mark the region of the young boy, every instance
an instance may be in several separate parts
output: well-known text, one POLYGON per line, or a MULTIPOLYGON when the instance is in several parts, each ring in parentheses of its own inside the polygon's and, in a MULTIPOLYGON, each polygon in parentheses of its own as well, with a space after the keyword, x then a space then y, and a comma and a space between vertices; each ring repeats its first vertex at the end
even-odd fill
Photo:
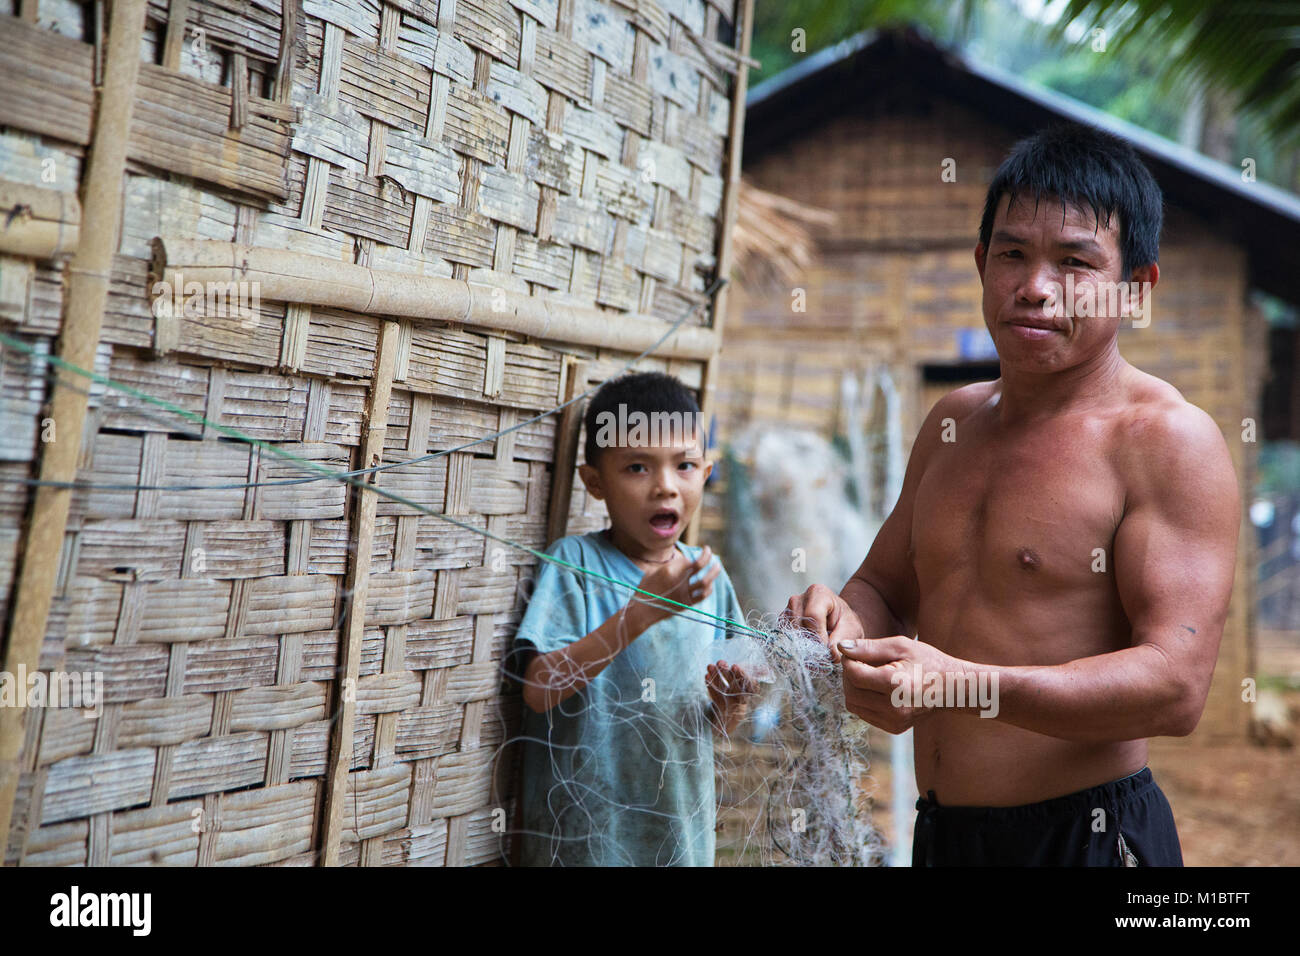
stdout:
MULTIPOLYGON (((521 865, 713 865, 716 814, 712 731, 732 733, 757 685, 738 665, 710 662, 711 644, 728 636, 724 625, 548 561, 542 563, 529 605, 516 635, 517 665, 524 681, 524 709, 520 852, 521 865)), ((677 541, 698 507, 712 464, 705 464, 698 405, 680 380, 660 373, 638 373, 607 382, 592 398, 586 412, 585 462, 578 471, 590 494, 607 505, 611 528, 560 539, 546 553, 571 564, 730 621, 745 620, 730 580, 707 548, 690 548, 677 541)))

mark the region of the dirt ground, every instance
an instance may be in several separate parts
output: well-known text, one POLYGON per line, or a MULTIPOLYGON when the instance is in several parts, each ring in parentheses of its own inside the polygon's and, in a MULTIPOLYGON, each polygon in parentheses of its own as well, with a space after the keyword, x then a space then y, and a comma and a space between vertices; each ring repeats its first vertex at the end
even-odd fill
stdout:
POLYGON ((1172 806, 1186 865, 1223 866, 1300 866, 1300 751, 1245 744, 1238 746, 1216 746, 1152 747, 1150 766, 1172 806))

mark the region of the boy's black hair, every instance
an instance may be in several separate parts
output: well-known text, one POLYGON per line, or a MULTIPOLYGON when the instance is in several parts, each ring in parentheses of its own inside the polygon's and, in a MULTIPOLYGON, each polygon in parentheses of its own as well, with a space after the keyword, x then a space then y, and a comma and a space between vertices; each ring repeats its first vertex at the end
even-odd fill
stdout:
POLYGON ((619 405, 626 405, 626 413, 639 412, 649 415, 656 412, 699 414, 699 406, 691 391, 676 377, 664 373, 651 371, 627 374, 605 382, 589 401, 584 417, 586 432, 584 451, 586 464, 597 467, 602 448, 597 444, 598 416, 605 411, 617 416, 619 405))
POLYGON ((1008 193, 1012 203, 1020 192, 1032 195, 1036 203, 1049 197, 1080 208, 1090 208, 1099 224, 1118 213, 1122 281, 1129 281, 1134 268, 1157 262, 1163 216, 1162 193, 1153 176, 1128 142, 1104 130, 1078 123, 1058 123, 1018 142, 998 169, 989 188, 981 222, 979 240, 988 249, 995 215, 1002 193, 1008 193))

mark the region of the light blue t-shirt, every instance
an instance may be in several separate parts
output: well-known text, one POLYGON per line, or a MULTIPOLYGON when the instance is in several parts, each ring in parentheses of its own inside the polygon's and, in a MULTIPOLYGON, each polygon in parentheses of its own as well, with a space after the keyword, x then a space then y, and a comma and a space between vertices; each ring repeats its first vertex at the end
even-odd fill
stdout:
MULTIPOLYGON (((622 651, 587 686, 542 715, 524 706, 521 788, 522 824, 520 862, 527 866, 570 865, 713 866, 716 812, 712 730, 709 722, 705 673, 714 641, 728 637, 724 625, 677 615, 654 624, 622 651)), ((634 592, 542 561, 533 593, 515 639, 517 648, 547 653, 589 634, 623 607, 634 592)), ((546 554, 620 581, 639 585, 643 571, 601 531, 561 538, 546 554)), ((743 624, 744 616, 725 568, 714 581, 710 596, 692 607, 743 624)), ((678 541, 678 549, 693 560, 701 552, 678 541)))

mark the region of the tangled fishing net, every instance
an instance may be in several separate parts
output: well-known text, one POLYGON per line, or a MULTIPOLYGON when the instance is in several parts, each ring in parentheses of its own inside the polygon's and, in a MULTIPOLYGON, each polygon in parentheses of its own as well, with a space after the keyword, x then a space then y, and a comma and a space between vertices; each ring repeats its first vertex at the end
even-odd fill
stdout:
POLYGON ((611 787, 593 786, 592 765, 609 751, 598 737, 587 737, 580 746, 563 743, 544 732, 529 740, 545 745, 546 813, 538 829, 526 832, 549 848, 539 866, 586 858, 605 865, 637 862, 638 857, 618 843, 630 817, 660 816, 667 835, 655 854, 655 865, 672 865, 699 859, 690 845, 702 828, 716 828, 716 862, 737 865, 861 866, 882 864, 883 849, 870 819, 866 724, 845 711, 840 667, 812 632, 775 615, 732 630, 730 639, 703 643, 682 659, 682 672, 702 681, 707 664, 720 660, 741 666, 757 683, 746 715, 728 738, 717 731, 687 695, 663 694, 649 707, 635 689, 594 681, 554 707, 564 717, 584 716, 592 726, 630 735, 649 771, 620 777, 617 803, 611 787), (694 765, 674 770, 702 783, 683 800, 664 802, 658 792, 664 770, 673 762, 694 765))
POLYGON ((761 808, 736 848, 743 862, 813 866, 881 866, 883 851, 882 841, 871 822, 867 724, 845 710, 841 669, 815 634, 782 617, 756 627, 764 636, 737 636, 728 641, 722 659, 740 664, 759 678, 761 688, 748 721, 742 723, 728 748, 719 747, 719 773, 725 781, 744 781, 747 762, 761 762, 764 773, 759 774, 752 791, 728 796, 740 807, 748 805, 761 808))
MULTIPOLYGON (((740 665, 759 682, 746 717, 728 736, 718 735, 697 710, 665 700, 651 720, 634 686, 578 693, 558 705, 567 716, 584 710, 610 726, 635 729, 637 745, 654 759, 682 760, 680 751, 668 756, 662 740, 686 737, 700 744, 686 751, 697 781, 706 772, 717 782, 681 811, 716 826, 717 865, 882 866, 886 848, 870 817, 874 794, 866 724, 845 710, 841 669, 813 633, 780 615, 751 613, 744 627, 729 627, 729 640, 706 643, 683 668, 702 682, 706 664, 719 660, 740 665)), ((836 586, 855 571, 880 524, 882 494, 868 466, 877 457, 869 447, 871 411, 855 393, 848 405, 854 425, 845 448, 837 448, 815 433, 757 426, 737 433, 727 459, 727 569, 744 606, 770 606, 818 581, 836 586)), ((601 859, 620 859, 615 838, 621 820, 656 804, 652 795, 612 806, 607 795, 581 783, 581 756, 553 747, 549 769, 554 782, 545 798, 553 818, 540 824, 557 849, 566 841, 582 843, 601 859)), ((670 864, 692 858, 690 848, 667 840, 655 863, 670 864)), ((877 387, 870 381, 860 391, 873 396, 877 387)))

